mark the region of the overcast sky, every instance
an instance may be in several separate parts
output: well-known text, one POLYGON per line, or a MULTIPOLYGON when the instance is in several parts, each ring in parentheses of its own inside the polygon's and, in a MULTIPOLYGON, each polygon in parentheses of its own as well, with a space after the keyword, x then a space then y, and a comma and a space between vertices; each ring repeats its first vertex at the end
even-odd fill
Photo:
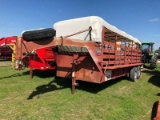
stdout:
POLYGON ((129 34, 137 38, 143 42, 155 42, 155 48, 160 47, 160 0, 0 0, 0 38, 10 36, 17 36, 21 35, 22 31, 27 30, 41 28, 52 28, 54 23, 63 20, 75 18, 80 17, 93 16, 97 16, 101 17, 110 24, 115 26, 119 29, 124 31, 129 34))

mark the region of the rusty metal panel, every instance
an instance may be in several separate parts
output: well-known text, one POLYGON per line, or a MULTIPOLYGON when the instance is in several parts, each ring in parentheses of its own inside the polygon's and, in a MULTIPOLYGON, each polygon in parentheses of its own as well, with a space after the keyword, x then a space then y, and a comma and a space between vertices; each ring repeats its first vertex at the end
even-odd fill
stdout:
POLYGON ((71 55, 67 55, 59 54, 58 56, 58 53, 56 58, 57 68, 57 76, 61 77, 72 78, 72 67, 73 57, 71 55))
POLYGON ((74 61, 73 57, 73 55, 67 55, 61 54, 57 54, 57 60, 56 58, 57 64, 57 76, 71 78, 75 76, 77 80, 81 80, 90 82, 99 83, 102 81, 101 74, 100 72, 93 61, 89 55, 85 56, 79 56, 75 61, 76 62, 72 62, 74 61), (73 64, 75 64, 75 73, 74 73, 75 75, 72 74, 72 70, 73 64))

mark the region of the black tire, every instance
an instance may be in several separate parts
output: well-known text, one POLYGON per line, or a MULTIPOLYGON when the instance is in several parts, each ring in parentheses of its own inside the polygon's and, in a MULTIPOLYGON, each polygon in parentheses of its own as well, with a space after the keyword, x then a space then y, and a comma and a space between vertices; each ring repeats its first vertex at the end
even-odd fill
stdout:
POLYGON ((137 68, 137 79, 139 79, 141 75, 141 67, 139 65, 137 68))
POLYGON ((37 30, 27 31, 23 32, 22 35, 23 39, 27 41, 34 41, 44 39, 52 38, 56 35, 56 31, 55 30, 51 28, 46 28, 48 29, 41 29, 37 30))
POLYGON ((155 69, 157 66, 157 55, 156 55, 152 56, 152 57, 150 61, 150 67, 151 69, 155 69))
POLYGON ((134 82, 137 81, 137 67, 133 67, 130 71, 130 80, 134 82))

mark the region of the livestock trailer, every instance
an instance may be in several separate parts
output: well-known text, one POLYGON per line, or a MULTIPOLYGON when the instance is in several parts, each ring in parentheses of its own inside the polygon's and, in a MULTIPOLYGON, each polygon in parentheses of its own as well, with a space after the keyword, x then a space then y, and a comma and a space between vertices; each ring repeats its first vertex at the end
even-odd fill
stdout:
MULTIPOLYGON (((122 76, 129 76, 132 81, 136 81, 140 77, 141 73, 140 69, 143 64, 141 60, 142 55, 141 48, 141 42, 136 38, 122 31, 111 25, 105 21, 101 18, 96 16, 91 16, 89 17, 79 18, 68 20, 58 22, 54 24, 54 28, 56 31, 56 35, 49 38, 37 41, 30 41, 24 44, 30 54, 34 50, 30 46, 34 46, 35 49, 40 49, 38 48, 53 46, 51 47, 56 47, 57 51, 56 52, 56 61, 57 71, 56 75, 60 77, 68 78, 72 78, 72 93, 76 92, 75 91, 75 87, 77 84, 77 80, 85 81, 89 82, 98 83, 102 83, 106 81, 115 79, 122 76)), ((22 54, 25 50, 22 44, 20 36, 17 43, 17 59, 19 64, 21 60, 22 54), (19 53, 18 51, 23 51, 19 53)))

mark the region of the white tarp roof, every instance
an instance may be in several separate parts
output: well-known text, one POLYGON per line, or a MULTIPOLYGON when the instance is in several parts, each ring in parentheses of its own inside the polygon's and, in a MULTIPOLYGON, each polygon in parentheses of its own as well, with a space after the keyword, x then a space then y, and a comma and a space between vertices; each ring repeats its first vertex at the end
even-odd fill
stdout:
MULTIPOLYGON (((78 18, 62 21, 58 22, 54 24, 54 28, 56 31, 56 37, 64 36, 72 34, 89 28, 90 26, 92 27, 91 36, 92 40, 97 42, 101 42, 102 38, 102 28, 103 26, 112 31, 124 37, 134 41, 140 44, 142 43, 136 38, 128 34, 123 31, 120 30, 114 26, 111 25, 105 21, 101 18, 97 16, 90 16, 88 17, 78 18)), ((82 40, 89 40, 90 37, 89 36, 88 31, 86 32, 72 36, 70 38, 82 40)))

